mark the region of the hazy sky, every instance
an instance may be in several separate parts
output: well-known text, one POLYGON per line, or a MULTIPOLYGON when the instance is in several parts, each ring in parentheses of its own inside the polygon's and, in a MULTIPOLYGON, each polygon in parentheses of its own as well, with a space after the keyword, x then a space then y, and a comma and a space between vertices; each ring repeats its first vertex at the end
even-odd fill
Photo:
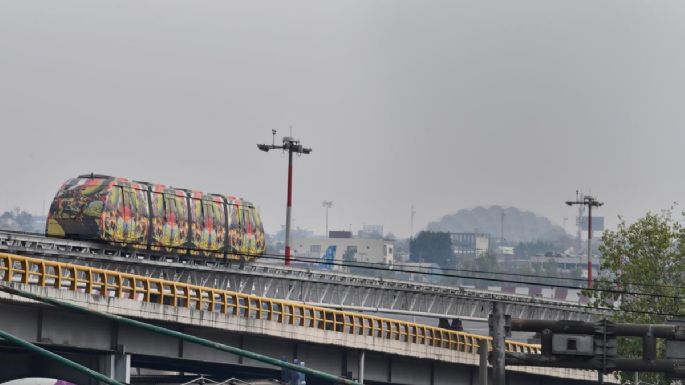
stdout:
POLYGON ((314 153, 295 159, 294 226, 324 231, 323 200, 333 200, 329 227, 336 229, 379 223, 398 236, 408 236, 411 204, 416 208, 415 230, 463 207, 497 204, 515 206, 547 216, 558 224, 575 212, 562 204, 579 190, 590 191, 606 204, 600 211, 612 225, 620 213, 630 220, 685 199, 685 178, 681 172, 685 159, 685 1, 510 1, 368 1, 161 1, 127 0, 105 2, 3 0, 0 4, 0 118, 2 177, 0 184, 0 211, 17 206, 39 213, 65 179, 90 171, 245 197, 261 208, 267 231, 274 232, 284 223, 287 156, 257 151, 256 142, 271 142, 271 128, 288 135, 290 128, 314 153))

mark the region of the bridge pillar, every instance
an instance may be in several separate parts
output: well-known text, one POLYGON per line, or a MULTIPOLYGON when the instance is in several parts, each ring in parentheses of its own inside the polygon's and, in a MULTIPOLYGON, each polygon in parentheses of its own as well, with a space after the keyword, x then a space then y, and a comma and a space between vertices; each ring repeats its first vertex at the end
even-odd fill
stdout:
POLYGON ((358 382, 362 384, 364 383, 364 375, 365 355, 365 351, 361 349, 359 359, 359 376, 358 382))
POLYGON ((108 377, 124 383, 130 383, 131 371, 131 354, 108 354, 100 356, 100 372, 108 377))
POLYGON ((481 341, 480 345, 478 349, 479 353, 479 385, 488 385, 488 346, 487 341, 481 341))

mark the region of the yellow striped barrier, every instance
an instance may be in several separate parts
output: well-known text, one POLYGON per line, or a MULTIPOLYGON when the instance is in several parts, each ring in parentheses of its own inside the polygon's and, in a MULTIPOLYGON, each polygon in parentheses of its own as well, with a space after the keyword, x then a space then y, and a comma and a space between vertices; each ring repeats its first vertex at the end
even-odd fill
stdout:
MULTIPOLYGON (((226 315, 265 320, 303 327, 321 329, 343 333, 369 336, 437 347, 476 354, 480 344, 487 343, 491 350, 490 337, 445 329, 427 325, 310 305, 297 302, 270 298, 160 279, 66 263, 4 253, 0 253, 0 278, 6 281, 81 292, 118 298, 125 298, 166 305, 221 313, 226 315)), ((540 345, 506 341, 506 349, 511 352, 540 353, 540 345)))

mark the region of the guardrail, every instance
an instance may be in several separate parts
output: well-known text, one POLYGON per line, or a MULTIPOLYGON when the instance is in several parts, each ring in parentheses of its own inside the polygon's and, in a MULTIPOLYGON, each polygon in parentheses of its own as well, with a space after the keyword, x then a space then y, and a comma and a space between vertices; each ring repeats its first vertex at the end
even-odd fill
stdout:
MULTIPOLYGON (((119 272, 4 253, 0 253, 0 277, 5 281, 63 289, 118 298, 125 298, 178 307, 221 313, 226 315, 265 320, 304 327, 328 330, 341 333, 362 335, 426 345, 476 354, 481 344, 486 343, 491 350, 490 337, 445 329, 416 323, 321 307, 290 301, 266 298, 253 295, 119 272)), ((540 345, 508 341, 506 346, 508 352, 540 353, 540 345)))

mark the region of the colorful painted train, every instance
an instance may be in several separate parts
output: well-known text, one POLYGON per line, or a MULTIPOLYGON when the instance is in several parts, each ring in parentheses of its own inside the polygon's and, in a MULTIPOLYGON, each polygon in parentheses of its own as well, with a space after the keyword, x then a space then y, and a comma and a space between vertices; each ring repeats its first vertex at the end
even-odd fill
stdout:
POLYGON ((189 190, 101 175, 88 174, 68 180, 59 190, 51 205, 47 221, 46 235, 73 239, 103 241, 129 247, 187 255, 248 261, 263 254, 265 250, 265 235, 258 210, 250 203, 235 197, 189 190))

